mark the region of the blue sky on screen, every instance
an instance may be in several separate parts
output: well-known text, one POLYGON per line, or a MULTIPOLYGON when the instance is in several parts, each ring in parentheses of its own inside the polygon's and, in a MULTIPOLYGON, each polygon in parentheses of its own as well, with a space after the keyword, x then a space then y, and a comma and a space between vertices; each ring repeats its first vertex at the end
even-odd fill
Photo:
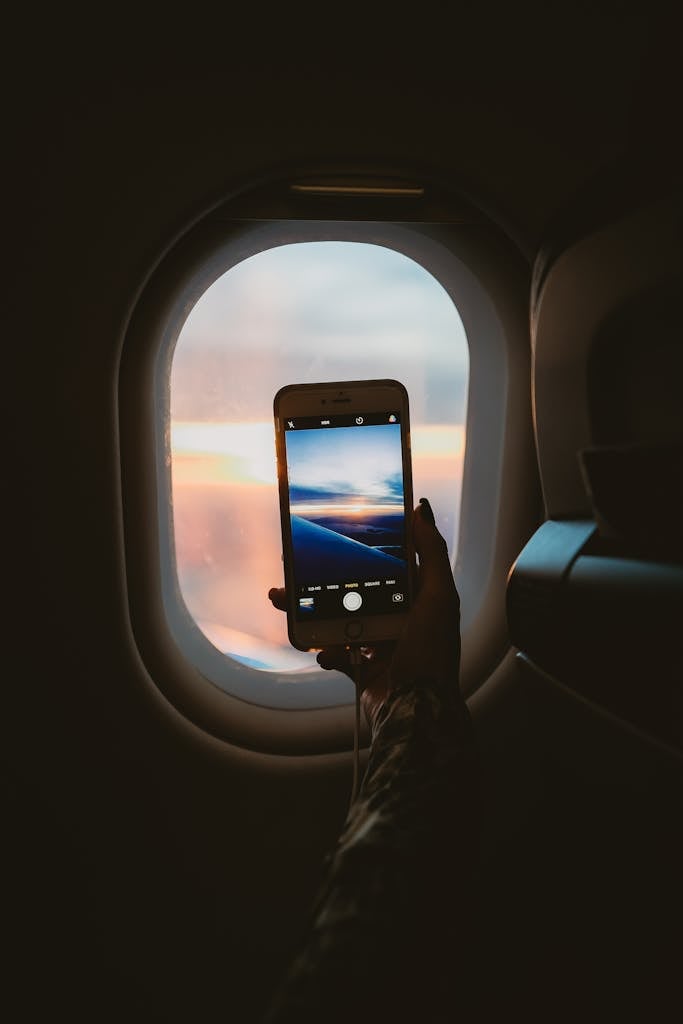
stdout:
POLYGON ((340 427, 323 430, 287 431, 286 438, 289 472, 291 505, 294 511, 296 504, 318 500, 330 502, 341 499, 367 499, 376 504, 392 504, 402 502, 402 463, 400 441, 400 425, 383 424, 357 427, 340 427))

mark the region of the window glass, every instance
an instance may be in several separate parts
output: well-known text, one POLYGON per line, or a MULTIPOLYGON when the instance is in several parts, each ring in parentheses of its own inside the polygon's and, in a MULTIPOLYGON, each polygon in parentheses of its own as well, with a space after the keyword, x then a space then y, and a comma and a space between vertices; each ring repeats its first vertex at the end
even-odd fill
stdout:
POLYGON ((385 246, 358 242, 317 241, 283 245, 263 251, 230 268, 208 288, 191 311, 180 333, 171 366, 171 475, 174 543, 180 593, 197 626, 217 649, 245 664, 264 671, 297 672, 316 667, 313 655, 294 650, 288 643, 284 615, 271 608, 266 591, 283 581, 272 411, 273 394, 284 384, 393 377, 403 383, 409 392, 415 496, 429 496, 453 558, 456 550, 464 449, 469 357, 464 327, 455 305, 440 283, 416 261, 385 246))

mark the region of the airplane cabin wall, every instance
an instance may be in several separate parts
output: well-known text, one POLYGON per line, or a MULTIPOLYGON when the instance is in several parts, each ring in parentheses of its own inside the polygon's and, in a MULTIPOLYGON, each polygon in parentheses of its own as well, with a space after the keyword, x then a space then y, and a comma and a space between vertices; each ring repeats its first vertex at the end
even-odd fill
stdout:
MULTIPOLYGON (((116 384, 121 342, 130 308, 155 261, 190 221, 237 186, 286 166, 338 160, 437 168, 498 218, 527 255, 532 256, 547 219, 584 178, 634 140, 648 39, 640 21, 603 14, 584 26, 566 25, 563 43, 525 32, 511 49, 509 32, 480 45, 482 24, 473 25, 473 45, 453 47, 406 29, 398 55, 385 43, 379 64, 371 46, 296 59, 272 44, 253 75, 253 49, 231 42, 227 57, 210 25, 202 25, 202 47, 179 32, 171 49, 152 32, 93 36, 85 47, 55 22, 14 39, 10 120, 12 182, 6 194, 9 274, 5 396, 10 428, 6 466, 11 524, 5 556, 13 615, 7 634, 3 741, 7 931, 11 937, 6 998, 16 999, 15 1021, 41 1019, 54 1007, 68 1007, 70 1020, 214 1020, 219 1013, 246 1022, 256 1014, 302 929, 325 851, 336 836, 348 796, 350 760, 342 756, 306 761, 256 758, 201 735, 164 700, 140 660, 128 620, 120 506, 116 384), (605 52, 614 58, 609 87, 603 81, 605 52), (416 69, 418 47, 431 58, 416 69), (582 44, 581 76, 574 72, 582 44)), ((511 850, 521 858, 529 840, 509 822, 531 821, 552 790, 552 769, 539 798, 538 752, 547 740, 545 704, 519 685, 512 665, 500 671, 482 726, 492 807, 489 874, 501 899, 511 850)), ((580 805, 563 775, 575 819, 580 805)), ((497 928, 494 900, 487 919, 497 928)))

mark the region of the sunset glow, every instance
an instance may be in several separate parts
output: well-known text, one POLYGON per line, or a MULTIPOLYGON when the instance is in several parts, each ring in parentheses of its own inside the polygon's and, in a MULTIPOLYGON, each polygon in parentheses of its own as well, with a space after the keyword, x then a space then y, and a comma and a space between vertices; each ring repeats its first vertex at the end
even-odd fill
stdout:
MULTIPOLYGON (((221 484, 229 483, 236 485, 242 483, 275 485, 277 481, 273 422, 261 422, 207 423, 182 421, 172 423, 171 444, 174 486, 188 483, 221 484)), ((461 461, 464 455, 465 439, 464 426, 448 424, 417 424, 411 428, 411 437, 414 474, 419 475, 420 466, 429 461, 445 460, 452 465, 453 460, 461 461)))
MULTIPOLYGON (((172 483, 176 556, 183 595, 206 638, 220 650, 253 667, 274 668, 286 673, 315 670, 315 656, 293 650, 287 637, 285 616, 273 609, 266 596, 270 587, 283 585, 278 497, 272 421, 247 423, 174 423, 172 429, 172 483)), ((464 450, 464 427, 447 424, 427 424, 412 427, 413 470, 415 495, 428 495, 452 553, 458 522, 449 517, 450 509, 458 509, 464 450)), ((375 511, 402 511, 401 505, 356 501, 336 507, 337 511, 360 515, 375 511)), ((329 511, 329 502, 307 502, 298 509, 303 514, 313 515, 329 511)))

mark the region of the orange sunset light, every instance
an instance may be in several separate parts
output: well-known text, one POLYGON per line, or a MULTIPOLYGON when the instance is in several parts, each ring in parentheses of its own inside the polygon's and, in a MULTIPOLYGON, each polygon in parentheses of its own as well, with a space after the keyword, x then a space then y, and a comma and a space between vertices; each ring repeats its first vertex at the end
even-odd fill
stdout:
MULTIPOLYGON (((276 484, 275 448, 272 422, 200 422, 174 421, 171 428, 171 444, 173 460, 173 485, 192 484, 276 484)), ((461 460, 464 454, 465 430, 463 425, 439 424, 418 424, 411 428, 411 438, 413 461, 416 466, 429 460, 461 460)), ((435 472, 436 466, 429 466, 429 473, 435 472)), ((453 469, 444 467, 445 471, 452 473, 453 469)))
MULTIPOLYGON (((285 615, 272 608, 267 596, 270 587, 283 585, 279 510, 277 498, 274 430, 272 421, 244 422, 208 422, 174 421, 171 430, 174 539, 179 585, 188 609, 209 641, 221 651, 269 669, 287 672, 315 669, 315 657, 294 651, 287 638, 285 615)), ((464 449, 464 427, 447 424, 415 425, 411 432, 415 494, 428 494, 452 547, 457 533, 457 518, 448 519, 449 509, 458 508, 464 449)), ((356 496, 342 505, 308 503, 297 510, 309 515, 335 512, 360 516, 375 511, 402 511, 402 506, 376 505, 371 498, 356 496)))

